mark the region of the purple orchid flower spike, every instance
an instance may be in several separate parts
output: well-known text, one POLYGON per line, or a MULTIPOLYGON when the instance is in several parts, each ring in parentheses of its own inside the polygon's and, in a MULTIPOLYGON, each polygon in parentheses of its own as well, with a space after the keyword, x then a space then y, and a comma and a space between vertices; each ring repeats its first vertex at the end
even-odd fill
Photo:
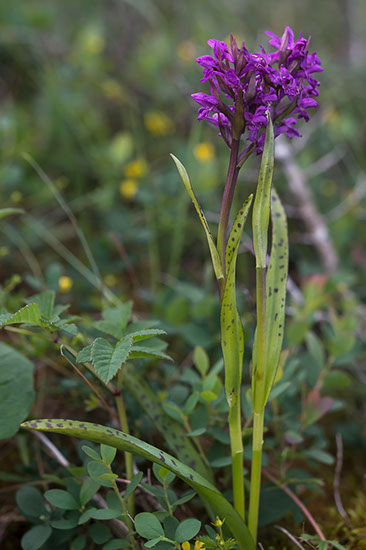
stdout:
POLYGON ((296 41, 291 27, 286 27, 281 38, 270 31, 265 32, 270 38, 269 44, 276 50, 268 53, 262 48, 258 53, 249 53, 244 43, 239 47, 235 38, 231 35, 229 47, 225 42, 212 39, 207 42, 213 50, 213 56, 207 55, 197 58, 197 62, 203 67, 203 82, 210 81, 210 94, 198 93, 191 95, 200 106, 198 120, 205 120, 216 126, 230 149, 234 141, 244 136, 248 143, 238 157, 240 166, 252 151, 262 153, 264 140, 263 133, 267 124, 266 112, 269 112, 275 127, 275 136, 285 133, 289 138, 301 136, 296 126, 299 119, 309 120, 308 109, 319 106, 314 98, 318 96, 319 81, 314 78, 314 74, 322 71, 321 62, 315 53, 309 54, 309 39, 305 39, 301 34, 296 41))

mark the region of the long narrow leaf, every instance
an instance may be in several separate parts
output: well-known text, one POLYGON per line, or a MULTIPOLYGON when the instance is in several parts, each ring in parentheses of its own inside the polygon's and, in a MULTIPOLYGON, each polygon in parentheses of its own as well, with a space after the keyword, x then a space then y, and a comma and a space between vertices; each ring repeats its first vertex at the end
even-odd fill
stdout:
POLYGON ((223 279, 224 277, 221 261, 213 238, 209 228, 208 223, 205 216, 203 211, 200 206, 195 195, 187 172, 183 165, 175 156, 171 154, 171 156, 176 165, 180 176, 193 203, 205 231, 211 255, 214 270, 217 280, 223 279))
POLYGON ((247 527, 242 519, 232 506, 215 487, 199 474, 172 456, 134 437, 114 429, 98 425, 69 420, 46 419, 42 420, 35 420, 23 423, 21 427, 32 429, 63 434, 111 446, 121 450, 135 454, 160 465, 171 471, 187 483, 204 499, 208 500, 220 518, 225 518, 225 522, 238 542, 239 550, 254 550, 255 548, 252 538, 247 527))
POLYGON ((221 328, 221 341, 224 358, 225 368, 225 387, 226 397, 230 407, 233 400, 239 398, 238 394, 241 382, 242 364, 244 349, 244 334, 240 316, 237 310, 236 301, 235 274, 237 255, 244 224, 248 214, 252 201, 253 196, 251 195, 241 208, 234 222, 228 241, 226 249, 226 269, 227 277, 222 301, 220 318, 221 328))
POLYGON ((256 259, 256 268, 265 268, 266 264, 268 231, 270 212, 270 203, 271 189, 274 161, 274 138, 272 121, 270 116, 267 116, 268 124, 265 137, 265 141, 254 204, 253 207, 253 217, 252 221, 253 227, 253 243, 256 259))
POLYGON ((266 345, 267 368, 265 374, 265 404, 269 396, 276 373, 279 362, 284 333, 285 305, 288 270, 288 237, 286 216, 283 207, 275 189, 272 187, 271 200, 272 241, 270 262, 268 267, 266 283, 266 292, 267 296, 266 305, 266 320, 267 324, 266 345))

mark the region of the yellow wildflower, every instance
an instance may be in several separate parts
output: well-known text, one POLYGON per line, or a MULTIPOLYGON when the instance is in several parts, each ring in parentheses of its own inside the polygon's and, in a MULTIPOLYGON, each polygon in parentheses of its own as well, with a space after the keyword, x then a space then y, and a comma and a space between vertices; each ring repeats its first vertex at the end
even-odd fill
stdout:
POLYGON ((124 94, 123 93, 122 87, 120 86, 119 82, 113 79, 108 79, 104 81, 103 81, 101 85, 102 91, 105 96, 109 99, 117 101, 123 99, 124 94))
POLYGON ((151 134, 158 137, 162 137, 172 133, 174 129, 174 124, 172 120, 163 112, 159 111, 151 111, 153 112, 146 113, 144 117, 144 122, 147 129, 151 134))
POLYGON ((70 291, 73 285, 73 283, 72 279, 68 276, 61 276, 59 279, 59 289, 61 293, 66 293, 70 291))
POLYGON ((108 286, 112 287, 116 285, 117 283, 117 277, 113 274, 107 274, 104 278, 104 283, 108 286))
POLYGON ((142 158, 140 158, 135 160, 128 163, 125 169, 125 174, 127 178, 140 178, 146 174, 147 170, 147 165, 146 161, 142 158))
POLYGON ((198 540, 197 539, 194 546, 194 550, 205 550, 204 547, 204 543, 198 540))
POLYGON ((182 41, 178 46, 178 57, 185 63, 192 63, 192 61, 196 56, 196 48, 193 42, 188 40, 184 41, 182 41))
POLYGON ((9 255, 9 250, 7 246, 1 246, 0 249, 0 257, 4 257, 8 255, 9 255))
POLYGON ((220 520, 220 518, 218 517, 216 517, 216 520, 213 525, 217 527, 222 527, 223 523, 224 525, 224 520, 220 520))
POLYGON ((191 549, 190 544, 188 541, 184 541, 186 542, 183 542, 181 546, 182 546, 182 550, 189 550, 191 549))
POLYGON ((121 182, 120 187, 120 193, 123 198, 127 200, 132 200, 135 196, 137 192, 138 188, 137 182, 135 180, 130 178, 131 179, 126 179, 121 182))
POLYGON ((20 191, 16 190, 17 191, 13 191, 10 195, 10 199, 12 201, 10 202, 17 203, 21 202, 23 195, 20 191))
POLYGON ((210 162, 214 157, 214 147, 211 143, 207 142, 202 142, 197 145, 194 149, 194 155, 199 162, 204 163, 210 162))

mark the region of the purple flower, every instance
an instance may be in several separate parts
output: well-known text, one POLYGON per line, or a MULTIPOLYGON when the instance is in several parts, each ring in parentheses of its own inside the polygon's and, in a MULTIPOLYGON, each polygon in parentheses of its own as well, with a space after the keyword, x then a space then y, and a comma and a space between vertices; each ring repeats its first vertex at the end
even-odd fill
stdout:
POLYGON ((207 42, 213 50, 213 56, 205 55, 196 59, 203 69, 202 82, 210 81, 210 94, 198 93, 191 95, 199 105, 198 120, 206 120, 218 128, 230 148, 233 139, 238 140, 243 136, 259 154, 262 150, 264 141, 264 130, 267 124, 266 112, 270 112, 275 126, 275 136, 285 132, 289 138, 300 136, 296 126, 299 119, 309 120, 308 109, 317 107, 318 103, 313 98, 318 96, 319 81, 314 78, 313 74, 322 71, 321 62, 315 53, 309 53, 309 39, 303 38, 302 33, 296 41, 293 31, 287 26, 281 38, 270 32, 265 33, 270 37, 269 44, 276 50, 268 53, 262 47, 259 52, 249 53, 244 42, 239 48, 234 37, 230 38, 230 47, 224 42, 212 39, 207 42))

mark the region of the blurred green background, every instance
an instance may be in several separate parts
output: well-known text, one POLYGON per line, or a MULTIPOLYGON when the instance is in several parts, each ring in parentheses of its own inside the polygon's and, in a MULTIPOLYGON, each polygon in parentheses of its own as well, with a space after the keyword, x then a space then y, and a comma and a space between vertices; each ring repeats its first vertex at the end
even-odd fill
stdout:
MULTIPOLYGON (((106 284, 130 292, 125 262, 120 257, 110 233, 114 233, 125 250, 133 269, 138 269, 142 287, 154 288, 163 274, 200 277, 203 256, 208 259, 198 223, 187 223, 188 204, 168 153, 173 151, 188 167, 195 189, 213 222, 218 212, 228 156, 226 148, 211 126, 196 122, 196 107, 189 94, 205 90, 195 58, 210 51, 206 43, 209 38, 227 39, 231 31, 254 52, 258 43, 268 48, 266 29, 281 35, 286 25, 311 37, 311 48, 322 58, 320 108, 313 113, 311 124, 300 127, 306 137, 304 145, 297 144, 297 163, 309 174, 308 183, 319 212, 323 214, 340 259, 341 278, 361 289, 365 237, 361 227, 365 217, 365 139, 364 104, 366 3, 362 0, 333 0, 225 1, 128 0, 91 1, 14 0, 0 4, 0 117, 1 139, 0 187, 2 207, 13 206, 24 208, 28 214, 4 225, 1 237, 2 277, 7 279, 15 272, 26 273, 33 285, 51 261, 60 261, 64 272, 78 285, 79 273, 60 254, 62 244, 80 256, 74 229, 56 201, 54 194, 22 155, 27 152, 48 175, 70 205, 89 241, 106 284), (61 243, 50 248, 50 233, 61 243)), ((285 194, 291 221, 294 263, 297 277, 324 270, 315 252, 302 236, 302 222, 296 219, 296 198, 285 194)), ((252 159, 240 177, 236 200, 242 201, 254 187, 258 160, 252 159)), ((286 192, 286 182, 279 165, 276 175, 280 191, 286 192)))

